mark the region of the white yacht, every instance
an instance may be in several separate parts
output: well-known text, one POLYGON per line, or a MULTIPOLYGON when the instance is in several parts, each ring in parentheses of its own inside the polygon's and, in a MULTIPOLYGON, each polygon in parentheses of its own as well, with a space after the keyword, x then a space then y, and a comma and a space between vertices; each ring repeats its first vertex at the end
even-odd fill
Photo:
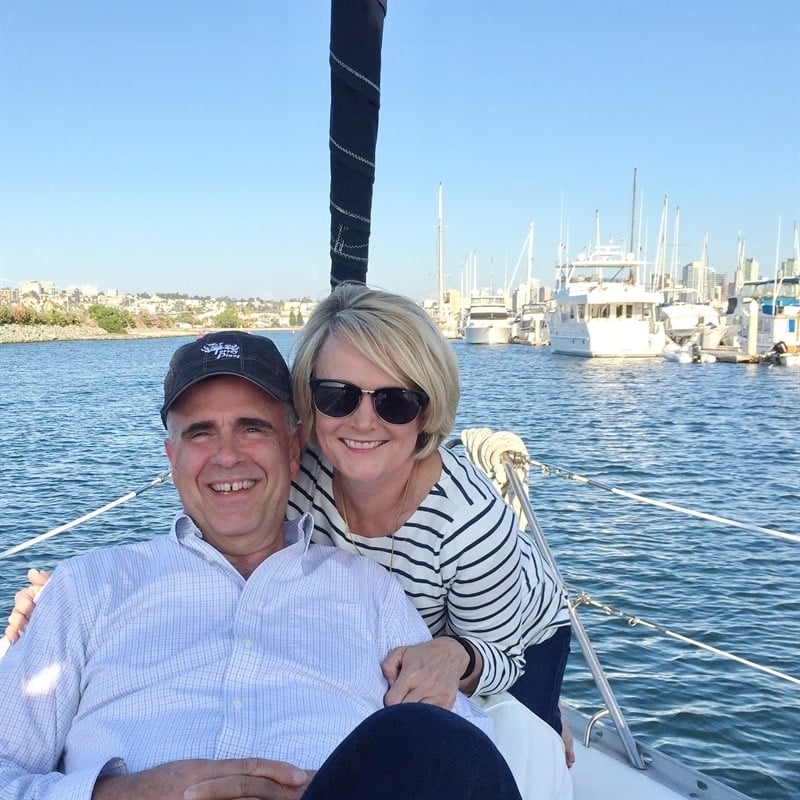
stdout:
POLYGON ((659 317, 664 323, 667 337, 678 344, 682 344, 692 341, 698 341, 705 347, 716 347, 720 342, 724 328, 719 310, 704 300, 696 290, 683 288, 665 291, 666 302, 659 308, 659 317))
POLYGON ((507 344, 511 341, 513 322, 513 318, 507 306, 505 296, 493 294, 472 297, 464 329, 464 338, 467 344, 479 344, 488 345, 507 344))
POLYGON ((557 267, 555 290, 547 318, 551 346, 554 352, 587 357, 661 357, 666 341, 664 325, 657 312, 664 301, 663 293, 648 290, 641 284, 640 271, 643 264, 618 246, 597 244, 591 252, 557 267))
POLYGON ((534 303, 525 303, 519 315, 515 320, 512 330, 512 342, 531 345, 549 345, 549 338, 546 321, 547 304, 536 302, 534 303))
POLYGON ((800 275, 781 278, 745 282, 736 296, 729 299, 729 305, 725 316, 726 328, 722 343, 734 347, 751 356, 764 356, 775 353, 782 363, 793 364, 800 362, 800 275))

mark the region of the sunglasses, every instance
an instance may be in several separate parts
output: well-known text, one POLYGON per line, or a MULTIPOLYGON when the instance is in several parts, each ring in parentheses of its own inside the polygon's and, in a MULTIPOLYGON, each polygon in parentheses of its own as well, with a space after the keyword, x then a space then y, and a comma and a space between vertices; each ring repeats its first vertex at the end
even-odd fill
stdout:
POLYGON ((322 415, 339 419, 353 414, 359 406, 363 395, 371 395, 375 412, 384 422, 395 425, 407 424, 416 419, 420 412, 430 400, 426 392, 398 387, 390 387, 371 390, 363 389, 351 383, 337 380, 311 378, 309 382, 314 406, 322 415))

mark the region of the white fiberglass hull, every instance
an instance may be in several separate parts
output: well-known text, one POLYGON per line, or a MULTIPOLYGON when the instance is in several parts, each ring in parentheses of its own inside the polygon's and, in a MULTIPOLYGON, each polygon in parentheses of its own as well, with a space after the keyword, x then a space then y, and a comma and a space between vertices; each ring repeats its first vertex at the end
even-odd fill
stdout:
POLYGON ((484 323, 468 324, 464 330, 464 338, 466 343, 471 344, 491 345, 506 344, 510 343, 512 327, 510 323, 502 323, 492 322, 490 323, 484 323))
POLYGON ((639 358, 658 357, 662 355, 666 342, 666 336, 662 324, 641 320, 618 320, 611 319, 594 321, 586 323, 571 323, 549 326, 551 349, 557 353, 587 357, 634 357, 639 358))

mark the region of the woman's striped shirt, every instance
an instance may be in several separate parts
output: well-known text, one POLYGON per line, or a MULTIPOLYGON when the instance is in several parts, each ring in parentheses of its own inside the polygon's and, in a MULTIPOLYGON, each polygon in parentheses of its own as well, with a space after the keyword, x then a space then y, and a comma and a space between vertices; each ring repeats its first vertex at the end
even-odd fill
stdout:
POLYGON ((306 446, 299 475, 291 486, 288 513, 290 519, 307 511, 313 515, 315 526, 312 540, 364 554, 392 571, 434 635, 455 634, 468 638, 482 654, 484 666, 475 694, 493 694, 509 688, 524 670, 524 648, 549 638, 559 626, 569 623, 566 593, 529 535, 519 530, 516 516, 500 496, 488 477, 462 455, 443 447, 438 450, 442 461, 441 476, 410 519, 392 536, 370 538, 349 533, 333 501, 332 466, 321 454, 306 446))

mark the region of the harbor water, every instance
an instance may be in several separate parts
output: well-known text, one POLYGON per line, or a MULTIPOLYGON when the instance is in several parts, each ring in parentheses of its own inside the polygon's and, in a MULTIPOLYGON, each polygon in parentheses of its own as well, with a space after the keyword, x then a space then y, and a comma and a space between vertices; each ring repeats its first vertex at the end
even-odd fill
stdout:
MULTIPOLYGON (((800 369, 739 364, 685 365, 662 361, 585 360, 555 355, 549 349, 520 346, 480 347, 453 342, 462 375, 462 398, 455 428, 480 427, 513 431, 523 438, 533 460, 586 476, 595 482, 689 508, 784 532, 800 533, 800 435, 796 416, 800 369)), ((599 487, 532 470, 529 481, 533 506, 573 597, 584 593, 607 607, 789 675, 800 676, 800 544, 634 502, 599 487)), ((0 346, 0 432, 0 551, 48 531, 139 488, 167 469, 159 412, 162 380, 171 352, 188 338, 57 342, 0 346)), ((635 736, 760 800, 800 798, 800 690, 797 685, 698 649, 587 605, 580 614, 635 736)), ((91 547, 139 540, 164 533, 179 502, 173 486, 168 482, 0 564, 0 614, 4 621, 29 566, 51 568, 61 559, 91 547)), ((590 714, 602 707, 599 694, 586 680, 588 671, 575 642, 563 694, 566 699, 590 714)), ((296 336, 283 331, 272 336, 290 361, 296 336)))

